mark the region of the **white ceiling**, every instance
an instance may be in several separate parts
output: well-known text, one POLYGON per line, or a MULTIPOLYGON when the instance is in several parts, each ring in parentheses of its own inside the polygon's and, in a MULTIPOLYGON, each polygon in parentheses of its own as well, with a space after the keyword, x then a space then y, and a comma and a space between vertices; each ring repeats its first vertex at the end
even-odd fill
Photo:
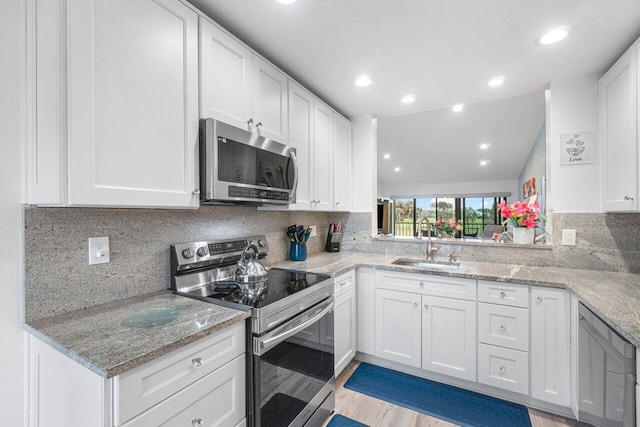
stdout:
POLYGON ((470 103, 542 91, 550 81, 605 71, 640 34, 640 0, 538 0, 534 1, 490 0, 300 0, 290 5, 283 5, 272 0, 190 0, 191 2, 350 118, 361 115, 385 116, 444 107, 459 103, 470 103), (570 25, 573 31, 568 38, 558 44, 544 47, 534 44, 534 40, 547 30, 562 25, 570 25), (353 85, 355 76, 368 73, 375 81, 369 88, 358 88, 353 85), (488 88, 487 81, 497 75, 507 75, 507 82, 500 88, 488 88), (419 99, 412 105, 400 104, 399 99, 407 93, 415 93, 419 99))
POLYGON ((544 119, 544 90, 551 81, 605 72, 640 34, 640 0, 486 0, 300 0, 288 6, 271 0, 188 0, 348 117, 371 116, 379 118, 379 157, 385 152, 393 153, 393 161, 379 160, 378 180, 388 185, 415 182, 433 183, 516 180, 544 119), (570 36, 556 45, 542 46, 535 44, 536 38, 553 27, 571 26, 570 36), (486 156, 491 160, 489 167, 481 168, 478 145, 485 140, 493 144, 486 156), (375 82, 365 89, 352 84, 359 74, 369 74, 375 82), (495 88, 488 87, 488 81, 499 74, 507 77, 505 84, 495 88), (409 93, 416 94, 417 102, 408 105, 399 100, 409 93), (465 102, 465 111, 453 115, 450 106, 465 102), (400 174, 392 172, 395 165, 403 167, 400 174))
POLYGON ((432 184, 464 182, 504 181, 517 179, 545 119, 545 105, 544 92, 466 105, 462 112, 454 113, 450 108, 446 108, 382 118, 378 120, 378 181, 388 186, 397 186, 403 183, 410 184, 420 182, 432 184), (486 151, 479 148, 482 143, 490 143, 486 151), (490 161, 485 167, 478 164, 482 160, 490 161), (383 155, 389 153, 391 158, 384 160, 383 155), (401 167, 401 172, 395 172, 394 167, 401 167))

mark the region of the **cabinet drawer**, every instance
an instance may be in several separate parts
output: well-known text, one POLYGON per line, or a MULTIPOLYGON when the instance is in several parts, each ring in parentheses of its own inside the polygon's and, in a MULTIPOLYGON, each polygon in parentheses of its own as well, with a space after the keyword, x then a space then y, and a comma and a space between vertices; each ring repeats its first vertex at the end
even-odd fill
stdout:
POLYGON ((478 344, 478 382, 527 395, 529 394, 529 372, 528 353, 484 344, 478 344))
POLYGON ((114 417, 117 426, 123 423, 164 400, 244 353, 245 349, 245 322, 240 322, 236 324, 136 368, 114 378, 114 399, 116 403, 114 417))
POLYGON ((382 289, 423 294, 428 295, 468 300, 476 300, 476 280, 472 279, 448 277, 442 276, 379 271, 376 274, 376 287, 382 289))
POLYGON ((524 308, 504 306, 483 303, 479 303, 478 308, 478 340, 483 343, 495 345, 523 351, 528 351, 529 345, 529 314, 528 309, 524 308))
POLYGON ((478 280, 478 300, 483 302, 527 308, 529 305, 529 289, 528 285, 512 284, 490 281, 478 280))
POLYGON ((336 298, 351 289, 355 288, 355 270, 346 274, 339 276, 334 279, 334 295, 336 298))
POLYGON ((243 419, 246 415, 245 356, 242 355, 211 373, 130 421, 123 425, 123 427, 142 427, 163 425, 174 426, 189 426, 196 425, 209 426, 232 427, 242 424, 243 419))

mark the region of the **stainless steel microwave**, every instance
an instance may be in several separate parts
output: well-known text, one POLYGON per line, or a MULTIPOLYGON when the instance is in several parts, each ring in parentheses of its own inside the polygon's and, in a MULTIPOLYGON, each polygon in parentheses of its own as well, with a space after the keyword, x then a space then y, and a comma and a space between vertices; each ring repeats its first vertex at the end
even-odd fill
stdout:
POLYGON ((209 118, 200 120, 200 173, 201 203, 227 203, 261 205, 284 205, 295 202, 295 197, 298 175, 296 152, 294 148, 256 134, 209 118))

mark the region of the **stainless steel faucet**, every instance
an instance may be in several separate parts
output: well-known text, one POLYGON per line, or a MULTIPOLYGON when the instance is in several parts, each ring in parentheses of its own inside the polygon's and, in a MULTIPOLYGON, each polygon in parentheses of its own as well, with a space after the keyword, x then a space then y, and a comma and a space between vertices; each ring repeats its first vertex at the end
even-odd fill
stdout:
POLYGON ((423 232, 421 226, 424 220, 426 220, 428 228, 428 239, 426 251, 426 258, 433 261, 437 252, 438 252, 438 248, 433 246, 432 241, 432 233, 433 229, 432 225, 429 220, 427 216, 423 216, 418 223, 418 238, 423 238, 423 232))

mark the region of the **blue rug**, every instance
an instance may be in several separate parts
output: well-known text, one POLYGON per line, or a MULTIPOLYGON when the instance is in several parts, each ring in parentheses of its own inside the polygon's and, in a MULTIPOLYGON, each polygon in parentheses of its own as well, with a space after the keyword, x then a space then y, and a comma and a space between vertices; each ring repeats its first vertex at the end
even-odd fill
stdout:
POLYGON ((466 390, 365 363, 361 363, 345 384, 344 387, 397 405, 466 427, 531 427, 528 411, 524 406, 466 390))
POLYGON ((339 414, 335 414, 327 425, 326 427, 369 427, 364 424, 339 414))

